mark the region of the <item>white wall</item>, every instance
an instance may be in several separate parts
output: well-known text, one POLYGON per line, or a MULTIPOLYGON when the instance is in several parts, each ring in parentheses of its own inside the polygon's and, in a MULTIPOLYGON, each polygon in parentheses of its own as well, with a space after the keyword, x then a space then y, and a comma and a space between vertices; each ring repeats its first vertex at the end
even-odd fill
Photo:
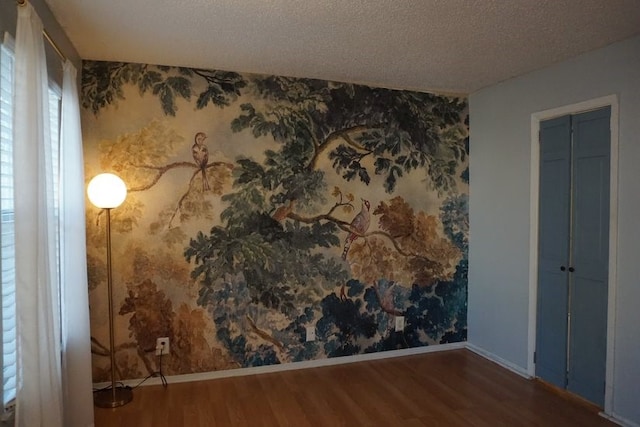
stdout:
POLYGON ((616 322, 612 415, 640 425, 640 291, 640 37, 635 37, 547 68, 481 90, 470 95, 470 204, 469 343, 526 371, 528 358, 529 278, 530 165, 531 161, 531 114, 614 94, 619 101, 619 173, 616 322))

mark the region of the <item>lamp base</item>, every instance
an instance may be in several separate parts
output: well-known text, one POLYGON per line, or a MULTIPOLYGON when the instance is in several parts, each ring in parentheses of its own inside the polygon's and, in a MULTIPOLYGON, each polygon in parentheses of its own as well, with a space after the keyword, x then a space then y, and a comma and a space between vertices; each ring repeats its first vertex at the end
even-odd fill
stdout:
POLYGON ((131 388, 116 387, 115 392, 115 396, 111 388, 94 392, 94 405, 101 408, 114 408, 125 405, 133 400, 133 395, 131 388))

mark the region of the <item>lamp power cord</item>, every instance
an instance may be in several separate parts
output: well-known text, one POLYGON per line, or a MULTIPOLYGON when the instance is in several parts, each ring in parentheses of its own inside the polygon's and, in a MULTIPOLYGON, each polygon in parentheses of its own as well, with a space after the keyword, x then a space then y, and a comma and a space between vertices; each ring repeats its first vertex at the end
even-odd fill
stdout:
MULTIPOLYGON (((133 387, 125 385, 123 382, 117 382, 116 384, 124 388, 128 388, 132 390, 137 388, 149 379, 155 377, 160 377, 162 385, 165 389, 168 385, 168 383, 166 378, 162 371, 162 356, 166 354, 163 353, 164 349, 164 344, 158 346, 155 350, 159 350, 158 359, 158 371, 155 371, 150 374, 133 387)), ((111 388, 111 384, 101 388, 94 388, 93 392, 103 391, 111 388)))

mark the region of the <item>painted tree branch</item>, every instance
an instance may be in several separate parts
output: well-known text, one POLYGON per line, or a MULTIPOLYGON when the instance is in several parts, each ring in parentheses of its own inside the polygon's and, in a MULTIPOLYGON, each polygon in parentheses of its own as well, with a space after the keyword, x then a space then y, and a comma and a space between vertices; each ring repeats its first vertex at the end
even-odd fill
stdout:
POLYGON ((206 81, 209 86, 220 86, 221 82, 227 83, 231 80, 226 79, 222 79, 211 70, 201 69, 192 68, 191 71, 195 74, 201 77, 206 81))
POLYGON ((109 349, 102 344, 95 338, 92 335, 91 340, 91 350, 92 354, 95 354, 103 356, 109 356, 109 349), (94 347, 95 346, 98 348, 94 349, 94 347))
POLYGON ((355 142, 349 133, 344 131, 340 133, 340 135, 347 143, 347 144, 360 151, 364 151, 367 153, 371 153, 371 151, 366 149, 366 148, 355 142))
POLYGON ((154 186, 166 172, 173 169, 185 167, 195 168, 197 169, 199 167, 192 162, 175 162, 163 166, 143 165, 132 165, 133 167, 147 169, 151 169, 157 171, 156 174, 150 183, 136 187, 129 188, 127 192, 135 192, 148 190, 154 186))
POLYGON ((332 222, 345 231, 351 232, 351 228, 349 226, 349 222, 344 221, 337 218, 329 214, 322 214, 311 217, 304 217, 293 212, 290 212, 287 216, 288 218, 307 224, 312 224, 324 220, 332 222))
POLYGON ((324 143, 317 146, 314 155, 309 163, 308 168, 312 170, 315 170, 320 157, 330 146, 337 141, 342 140, 355 149, 361 151, 368 151, 367 149, 354 141, 350 136, 351 133, 359 132, 367 130, 376 129, 376 126, 361 125, 357 125, 347 128, 341 129, 330 134, 326 137, 324 143))
POLYGON ((269 334, 263 330, 259 329, 253 320, 249 315, 246 315, 246 318, 253 332, 254 332, 259 336, 265 340, 271 343, 277 347, 284 352, 284 345, 278 341, 269 334))
MULTIPOLYGON (((91 338, 91 353, 100 356, 106 357, 110 357, 110 353, 109 349, 92 336, 91 338)), ((139 352, 139 350, 136 343, 131 342, 129 343, 125 343, 115 347, 114 355, 120 351, 123 350, 136 348, 139 352)), ((116 371, 119 378, 122 378, 122 373, 118 365, 116 363, 116 371)))
POLYGON ((405 257, 413 257, 423 259, 429 261, 433 261, 429 258, 420 254, 406 252, 395 238, 385 231, 378 230, 369 232, 362 234, 351 227, 350 223, 339 219, 331 215, 334 210, 341 205, 337 204, 326 214, 322 214, 310 217, 304 217, 293 212, 291 212, 286 216, 289 218, 303 223, 310 224, 323 220, 335 223, 340 229, 349 233, 352 233, 359 237, 366 238, 370 236, 382 236, 388 240, 399 254, 405 257))
POLYGON ((403 250, 395 238, 388 233, 383 231, 379 231, 374 231, 366 233, 363 237, 373 236, 375 235, 382 236, 388 239, 392 244, 398 253, 406 257, 414 257, 430 260, 426 257, 415 253, 409 253, 403 250))
POLYGON ((312 138, 313 145, 315 150, 317 151, 320 144, 317 137, 315 121, 313 119, 310 115, 308 111, 305 111, 305 115, 308 121, 309 127, 309 132, 312 138))
POLYGON ((379 292, 377 285, 374 284, 372 287, 373 287, 375 293, 376 299, 378 302, 383 312, 395 316, 404 316, 403 312, 394 308, 387 307, 383 302, 383 300, 379 292))
MULTIPOLYGON (((199 166, 192 162, 182 161, 184 162, 176 162, 161 166, 147 165, 141 164, 132 166, 137 168, 155 170, 156 174, 150 183, 128 189, 128 192, 134 192, 145 191, 153 187, 161 178, 164 174, 173 169, 186 167, 200 170, 199 166)), ((218 161, 207 164, 207 169, 221 166, 225 166, 229 169, 233 169, 234 165, 227 162, 218 161)))
POLYGON ((175 210, 174 211, 167 225, 167 229, 171 229, 172 223, 176 216, 178 212, 182 209, 182 205, 184 201, 191 191, 193 182, 195 178, 200 171, 200 169, 197 169, 192 175, 190 179, 187 191, 185 192, 179 200, 175 210))
POLYGON ((147 353, 149 353, 144 351, 139 347, 137 347, 137 354, 144 364, 147 370, 147 373, 150 374, 154 373, 156 371, 149 360, 148 361, 148 357, 147 353))

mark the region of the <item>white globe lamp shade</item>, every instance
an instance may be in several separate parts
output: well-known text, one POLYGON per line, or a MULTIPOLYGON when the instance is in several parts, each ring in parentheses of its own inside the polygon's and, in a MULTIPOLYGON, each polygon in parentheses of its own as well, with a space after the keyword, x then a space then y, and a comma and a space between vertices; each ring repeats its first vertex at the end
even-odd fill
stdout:
POLYGON ((94 177, 90 182, 87 189, 88 197, 92 204, 101 209, 109 209, 118 207, 124 202, 127 192, 126 186, 123 180, 115 174, 109 173, 103 173, 94 177))

